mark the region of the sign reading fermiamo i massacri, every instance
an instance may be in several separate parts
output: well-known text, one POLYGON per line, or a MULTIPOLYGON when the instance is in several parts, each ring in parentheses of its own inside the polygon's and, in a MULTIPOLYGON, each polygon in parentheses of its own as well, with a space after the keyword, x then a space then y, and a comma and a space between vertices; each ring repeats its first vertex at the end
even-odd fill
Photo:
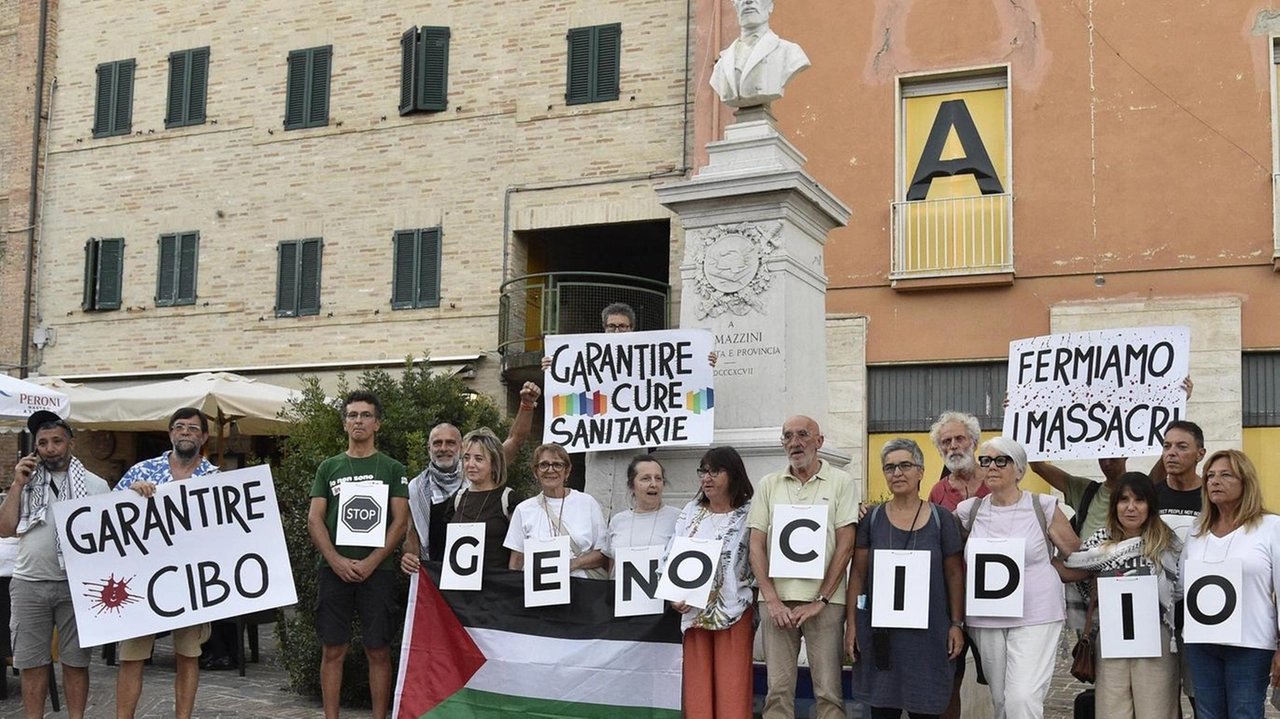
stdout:
POLYGON ((1165 326, 1048 335, 1010 342, 1007 393, 1003 434, 1025 446, 1029 460, 1144 456, 1160 453, 1165 428, 1172 422, 1185 417, 1187 397, 1182 385, 1189 372, 1190 328, 1165 326))
POLYGON ((710 445, 714 428, 714 394, 709 356, 713 341, 710 331, 699 329, 638 332, 550 336, 546 338, 546 354, 552 361, 545 378, 544 442, 560 444, 569 452, 586 452, 679 445, 710 445))

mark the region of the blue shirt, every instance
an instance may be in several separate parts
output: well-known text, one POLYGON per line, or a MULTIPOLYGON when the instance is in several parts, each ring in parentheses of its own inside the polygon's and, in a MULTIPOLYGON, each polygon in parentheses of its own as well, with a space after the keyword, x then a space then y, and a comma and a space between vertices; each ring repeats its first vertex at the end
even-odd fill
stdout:
MULTIPOLYGON (((113 489, 120 491, 130 488, 134 482, 144 481, 159 485, 174 481, 169 464, 170 450, 155 458, 142 461, 130 468, 113 489)), ((200 476, 219 472, 219 469, 206 459, 202 457, 200 464, 193 471, 192 476, 200 476)))

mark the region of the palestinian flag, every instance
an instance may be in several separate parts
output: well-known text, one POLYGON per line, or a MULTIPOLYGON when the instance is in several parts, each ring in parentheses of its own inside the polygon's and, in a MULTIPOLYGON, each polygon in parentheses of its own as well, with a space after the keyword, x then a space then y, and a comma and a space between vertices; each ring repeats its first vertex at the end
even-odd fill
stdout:
POLYGON ((571 605, 525 608, 521 572, 485 572, 483 592, 442 591, 437 588, 440 564, 431 562, 412 579, 395 694, 394 719, 483 719, 521 716, 587 719, 680 719, 682 639, 677 615, 669 610, 665 615, 615 618, 613 582, 572 578, 571 605))

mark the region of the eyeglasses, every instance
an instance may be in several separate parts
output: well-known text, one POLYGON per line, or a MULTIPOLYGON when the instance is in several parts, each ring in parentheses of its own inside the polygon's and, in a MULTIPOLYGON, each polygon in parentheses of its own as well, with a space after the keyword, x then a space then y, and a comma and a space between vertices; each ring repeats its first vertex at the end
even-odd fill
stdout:
POLYGON ((541 471, 561 471, 567 468, 568 464, 558 461, 541 461, 534 466, 541 471))
POLYGON ((891 476, 899 471, 905 473, 913 469, 922 466, 913 462, 905 461, 897 463, 887 463, 882 466, 883 473, 887 476, 891 476))
POLYGON ((699 467, 696 471, 697 475, 700 479, 712 474, 719 474, 725 471, 721 468, 711 468, 699 467))
POLYGON ((197 424, 176 423, 170 426, 170 431, 175 431, 181 433, 188 432, 198 434, 203 432, 203 427, 197 424))
POLYGON ((808 430, 799 430, 797 431, 783 431, 781 438, 784 441, 789 441, 793 439, 807 440, 813 436, 808 430))
POLYGON ((1006 468, 1012 461, 1012 457, 1005 455, 1000 455, 996 456, 981 456, 977 458, 979 465, 984 468, 989 467, 993 464, 1000 469, 1006 468))
POLYGON ((624 324, 610 323, 604 325, 604 331, 608 333, 627 332, 632 330, 632 324, 624 324))
POLYGON ((367 411, 359 412, 352 411, 345 414, 344 416, 347 421, 355 421, 359 419, 368 420, 373 419, 376 415, 372 412, 367 411))

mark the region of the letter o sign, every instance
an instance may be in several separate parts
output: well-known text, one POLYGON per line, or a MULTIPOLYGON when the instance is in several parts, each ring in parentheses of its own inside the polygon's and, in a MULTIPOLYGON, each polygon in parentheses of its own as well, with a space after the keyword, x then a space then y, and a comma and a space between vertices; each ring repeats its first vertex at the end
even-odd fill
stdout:
POLYGON ((1186 606, 1187 612, 1198 622, 1205 625, 1215 625, 1224 622, 1234 613, 1238 600, 1235 589, 1225 577, 1212 575, 1201 577, 1195 581, 1187 591, 1186 606), (1223 605, 1220 610, 1212 614, 1205 613, 1200 607, 1198 601, 1200 592, 1211 586, 1217 586, 1223 593, 1223 605))
POLYGON ((713 570, 710 558, 704 554, 695 552, 686 552, 678 555, 671 560, 668 570, 672 584, 683 589, 691 589, 702 585, 707 582, 711 575, 713 570), (685 578, 681 573, 681 567, 687 559, 695 560, 699 565, 696 576, 691 579, 685 578))

